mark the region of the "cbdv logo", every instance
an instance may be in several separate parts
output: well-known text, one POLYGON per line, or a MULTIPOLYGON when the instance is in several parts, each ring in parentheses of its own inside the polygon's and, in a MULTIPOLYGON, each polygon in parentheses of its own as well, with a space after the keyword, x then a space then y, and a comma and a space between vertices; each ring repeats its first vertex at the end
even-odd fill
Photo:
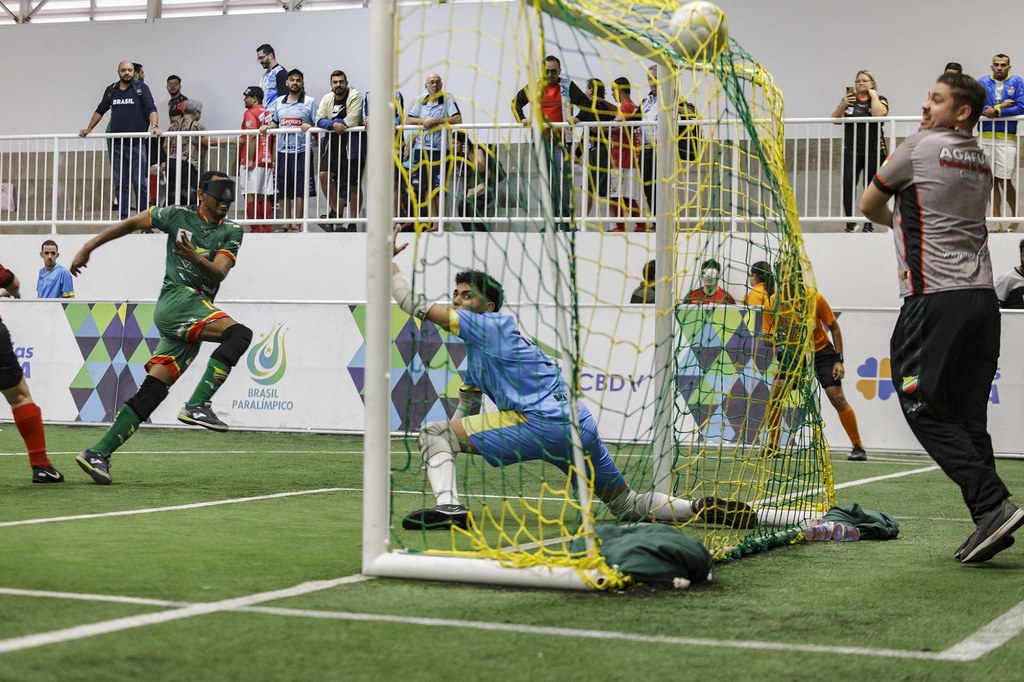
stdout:
MULTIPOLYGON (((855 385, 857 389, 866 399, 871 400, 877 398, 884 401, 895 395, 896 390, 892 382, 891 362, 889 357, 879 358, 869 358, 857 368, 857 374, 859 378, 855 385)), ((993 404, 1000 404, 997 382, 1002 376, 997 368, 989 396, 989 402, 993 404)))
POLYGON ((247 366, 255 382, 264 385, 271 385, 277 383, 283 377, 287 367, 287 361, 285 345, 285 338, 287 331, 283 324, 275 323, 271 331, 261 338, 250 350, 247 357, 247 366))
POLYGON ((639 376, 614 374, 584 372, 580 374, 580 389, 587 392, 617 392, 628 389, 635 393, 647 378, 644 374, 639 376))
POLYGON ((30 361, 34 354, 34 347, 15 347, 14 349, 15 356, 21 366, 25 379, 31 379, 31 363, 30 361))

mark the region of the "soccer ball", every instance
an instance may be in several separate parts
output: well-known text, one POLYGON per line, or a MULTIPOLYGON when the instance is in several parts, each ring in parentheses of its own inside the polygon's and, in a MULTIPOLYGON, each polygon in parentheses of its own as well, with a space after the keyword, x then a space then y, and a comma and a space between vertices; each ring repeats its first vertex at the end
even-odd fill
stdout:
POLYGON ((669 43, 674 51, 688 61, 701 62, 713 61, 728 45, 728 33, 726 15, 718 6, 705 0, 697 0, 680 6, 673 14, 670 20, 669 43))

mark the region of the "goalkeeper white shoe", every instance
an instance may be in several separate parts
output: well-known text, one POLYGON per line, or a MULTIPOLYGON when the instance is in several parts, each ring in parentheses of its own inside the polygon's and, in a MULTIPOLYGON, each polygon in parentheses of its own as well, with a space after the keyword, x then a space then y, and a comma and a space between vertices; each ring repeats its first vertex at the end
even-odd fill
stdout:
POLYGON ((444 530, 454 527, 465 529, 469 527, 468 509, 460 505, 439 505, 433 508, 428 508, 415 511, 406 516, 401 523, 404 530, 444 530))

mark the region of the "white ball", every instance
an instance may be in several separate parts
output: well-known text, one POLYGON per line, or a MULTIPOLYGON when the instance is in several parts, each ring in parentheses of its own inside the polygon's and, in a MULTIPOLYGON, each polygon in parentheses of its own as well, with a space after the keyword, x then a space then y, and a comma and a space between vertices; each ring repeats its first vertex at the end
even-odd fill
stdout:
POLYGON ((727 47, 728 33, 726 15, 718 6, 705 0, 698 0, 681 5, 672 15, 669 39, 671 45, 678 54, 689 61, 712 61, 727 47))

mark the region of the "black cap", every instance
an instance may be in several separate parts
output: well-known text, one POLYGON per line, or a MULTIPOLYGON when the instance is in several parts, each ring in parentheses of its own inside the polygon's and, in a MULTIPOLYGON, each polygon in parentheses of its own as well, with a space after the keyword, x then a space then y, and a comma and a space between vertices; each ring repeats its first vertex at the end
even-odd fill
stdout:
POLYGON ((260 87, 256 86, 249 86, 244 90, 243 95, 245 97, 253 97, 262 102, 264 96, 264 92, 260 87))

